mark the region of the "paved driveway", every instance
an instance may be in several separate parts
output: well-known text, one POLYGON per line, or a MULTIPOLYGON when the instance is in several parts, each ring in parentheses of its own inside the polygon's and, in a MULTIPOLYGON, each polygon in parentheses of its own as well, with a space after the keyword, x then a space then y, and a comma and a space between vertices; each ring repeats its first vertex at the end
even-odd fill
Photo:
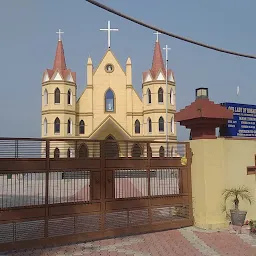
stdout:
POLYGON ((27 251, 9 255, 21 256, 25 255, 42 256, 56 256, 80 256, 84 255, 99 256, 125 256, 129 255, 140 256, 156 256, 160 255, 165 256, 218 256, 228 255, 233 256, 256 256, 256 238, 253 239, 251 236, 244 234, 239 235, 225 231, 218 232, 208 231, 203 231, 192 227, 182 229, 132 236, 121 238, 110 239, 92 242, 39 250, 27 251))

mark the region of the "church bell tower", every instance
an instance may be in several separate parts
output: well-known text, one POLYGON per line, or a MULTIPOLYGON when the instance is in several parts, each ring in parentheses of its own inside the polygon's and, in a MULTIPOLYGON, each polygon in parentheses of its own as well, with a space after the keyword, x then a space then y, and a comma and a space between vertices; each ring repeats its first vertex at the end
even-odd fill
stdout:
POLYGON ((150 136, 154 137, 164 141, 166 140, 166 134, 168 137, 168 141, 173 141, 177 140, 176 130, 176 126, 174 120, 174 115, 176 111, 176 107, 175 96, 176 86, 172 70, 168 69, 167 72, 164 63, 160 44, 158 36, 159 34, 157 31, 157 38, 154 49, 153 58, 151 69, 143 73, 142 81, 143 99, 143 109, 144 123, 145 125, 144 130, 144 134, 150 136), (166 72, 167 74, 167 91, 166 88, 166 72), (167 117, 167 126, 166 123, 166 115, 167 117), (166 113, 166 107, 167 109, 167 116, 166 113))
POLYGON ((48 69, 44 72, 42 82, 42 134, 41 134, 43 138, 51 138, 72 137, 76 135, 76 73, 67 68, 64 51, 63 43, 61 37, 62 32, 59 29, 59 38, 56 51, 53 67, 52 69, 48 69))

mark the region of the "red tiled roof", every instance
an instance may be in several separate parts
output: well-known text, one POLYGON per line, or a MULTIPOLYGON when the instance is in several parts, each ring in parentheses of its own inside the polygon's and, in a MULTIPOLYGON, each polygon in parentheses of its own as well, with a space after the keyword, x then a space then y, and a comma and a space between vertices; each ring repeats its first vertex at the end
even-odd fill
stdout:
POLYGON ((53 79, 52 78, 56 71, 57 71, 60 73, 64 80, 66 80, 69 74, 71 74, 74 81, 75 83, 76 81, 76 72, 73 72, 69 69, 67 69, 65 58, 64 49, 62 41, 58 41, 55 57, 53 67, 53 69, 47 69, 46 72, 48 73, 49 79, 53 79))
POLYGON ((159 42, 156 42, 155 45, 153 58, 151 72, 154 78, 155 78, 155 77, 161 69, 162 72, 166 71, 165 70, 165 68, 163 60, 162 53, 161 49, 160 44, 159 42))
POLYGON ((65 70, 67 69, 66 64, 65 58, 63 45, 62 41, 58 41, 56 52, 53 68, 53 70, 59 69, 60 70, 65 70))
MULTIPOLYGON (((150 74, 153 80, 157 79, 157 77, 160 71, 161 71, 164 77, 165 77, 166 74, 165 67, 162 55, 161 47, 159 41, 155 43, 154 52, 153 56, 152 65, 151 69, 145 72, 143 72, 143 83, 150 72, 150 74)), ((168 73, 167 71, 168 77, 172 74, 174 79, 174 75, 171 69, 168 69, 168 73)))
POLYGON ((233 111, 227 109, 219 104, 216 104, 212 101, 206 98, 207 99, 198 99, 191 104, 192 105, 186 106, 183 110, 182 108, 179 112, 175 113, 175 122, 179 122, 187 120, 203 118, 214 119, 232 119, 233 117, 233 111))

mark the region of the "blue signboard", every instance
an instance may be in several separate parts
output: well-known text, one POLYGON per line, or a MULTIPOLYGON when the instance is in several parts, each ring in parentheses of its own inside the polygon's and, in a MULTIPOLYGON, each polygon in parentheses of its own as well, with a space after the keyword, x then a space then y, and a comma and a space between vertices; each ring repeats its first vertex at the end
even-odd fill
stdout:
POLYGON ((220 134, 221 136, 242 137, 256 137, 256 105, 251 105, 234 103, 230 103, 226 102, 228 103, 221 103, 221 105, 233 111, 233 119, 228 120, 228 124, 220 128, 220 134))

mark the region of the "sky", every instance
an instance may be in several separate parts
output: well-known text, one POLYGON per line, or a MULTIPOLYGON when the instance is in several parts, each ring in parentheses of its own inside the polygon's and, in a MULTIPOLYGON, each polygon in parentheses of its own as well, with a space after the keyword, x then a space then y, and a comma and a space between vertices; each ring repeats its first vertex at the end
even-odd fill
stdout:
MULTIPOLYGON (((46 68, 52 68, 58 37, 56 33, 59 28, 64 31, 63 40, 67 66, 77 73, 78 95, 84 90, 86 76, 85 69, 88 56, 91 56, 95 67, 99 64, 107 49, 107 33, 98 29, 106 28, 108 19, 114 28, 118 28, 119 32, 112 33, 111 48, 123 67, 128 57, 131 57, 133 70, 133 86, 141 96, 141 81, 142 73, 151 67, 154 44, 156 37, 151 30, 125 20, 98 8, 83 0, 43 0, 1 0, 0 11, 0 111, 0 137, 40 137, 41 131, 41 81, 43 73, 46 68)), ((256 7, 256 1, 224 0, 209 1, 201 0, 157 0, 123 1, 117 0, 101 0, 100 2, 157 27, 176 34, 219 47, 235 51, 256 55, 255 11, 256 7)), ((169 66, 175 74, 177 111, 188 105, 195 99, 195 89, 202 86, 209 88, 210 99, 217 103, 228 101, 249 104, 255 104, 256 89, 255 82, 256 60, 242 58, 208 50, 164 35, 160 35, 160 41, 162 48, 167 44, 171 49, 169 53, 169 66), (240 86, 240 96, 236 95, 236 87, 240 86)), ((188 131, 178 126, 178 140, 188 140, 188 131)))

